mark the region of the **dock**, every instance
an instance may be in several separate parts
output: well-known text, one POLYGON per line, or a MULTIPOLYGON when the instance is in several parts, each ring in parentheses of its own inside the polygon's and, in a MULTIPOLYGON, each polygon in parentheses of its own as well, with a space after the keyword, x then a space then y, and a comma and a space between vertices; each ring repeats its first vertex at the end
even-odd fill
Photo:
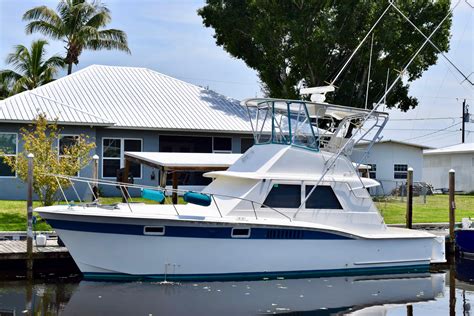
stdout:
MULTIPOLYGON (((27 244, 26 240, 2 240, 0 243, 0 261, 9 260, 27 260, 27 244)), ((48 239, 46 246, 36 246, 34 242, 33 247, 33 260, 48 259, 63 259, 70 258, 70 255, 66 247, 62 247, 57 244, 57 239, 48 239)))

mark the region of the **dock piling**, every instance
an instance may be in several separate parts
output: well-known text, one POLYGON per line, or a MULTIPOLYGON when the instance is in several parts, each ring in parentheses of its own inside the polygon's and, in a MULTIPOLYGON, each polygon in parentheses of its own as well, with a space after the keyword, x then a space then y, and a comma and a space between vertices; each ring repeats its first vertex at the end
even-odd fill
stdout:
POLYGON ((27 264, 27 270, 28 274, 32 274, 33 268, 33 234, 32 225, 33 203, 33 167, 34 169, 33 161, 34 155, 31 153, 27 155, 28 160, 28 164, 27 187, 27 257, 28 255, 27 264))
POLYGON ((98 181, 98 177, 99 173, 98 168, 99 156, 95 154, 92 158, 93 160, 93 178, 94 180, 92 192, 93 194, 92 199, 93 197, 93 202, 99 199, 98 181))
POLYGON ((454 243, 455 237, 454 231, 455 219, 455 207, 456 209, 455 202, 455 170, 451 169, 450 171, 449 169, 449 240, 449 251, 452 255, 454 253, 454 249, 455 247, 454 243))
POLYGON ((407 174, 407 186, 406 184, 407 190, 407 198, 406 217, 406 228, 411 229, 412 229, 413 215, 413 168, 409 166, 407 174))

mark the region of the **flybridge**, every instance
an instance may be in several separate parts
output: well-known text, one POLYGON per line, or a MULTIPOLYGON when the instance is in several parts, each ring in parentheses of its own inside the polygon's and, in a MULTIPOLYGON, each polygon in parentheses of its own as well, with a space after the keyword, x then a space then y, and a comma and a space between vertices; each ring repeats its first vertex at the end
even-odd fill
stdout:
MULTIPOLYGON (((342 149, 346 155, 351 152, 354 145, 362 141, 368 142, 369 146, 380 138, 380 133, 388 120, 388 113, 372 111, 356 108, 330 104, 326 103, 297 100, 269 99, 249 99, 242 101, 242 105, 246 106, 250 118, 255 144, 279 144, 296 146, 316 151, 322 150, 337 153, 342 149)), ((312 91, 322 87, 310 88, 309 94, 322 93, 323 96, 327 91, 312 91)))

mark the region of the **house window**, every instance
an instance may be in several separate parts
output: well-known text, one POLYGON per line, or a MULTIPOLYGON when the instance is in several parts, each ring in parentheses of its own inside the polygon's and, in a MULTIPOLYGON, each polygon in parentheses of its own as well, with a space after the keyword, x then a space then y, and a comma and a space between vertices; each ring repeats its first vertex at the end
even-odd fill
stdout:
POLYGON ((160 135, 159 140, 159 152, 183 152, 206 153, 213 153, 213 141, 212 137, 185 136, 174 136, 160 135))
POLYGON ((406 179, 407 177, 408 164, 395 164, 394 167, 394 179, 406 179))
POLYGON ((298 208, 301 203, 301 185, 278 184, 274 184, 272 188, 266 198, 263 204, 266 206, 276 208, 298 208))
POLYGON ((3 156, 12 156, 16 157, 17 153, 18 138, 16 133, 0 133, 0 177, 16 177, 16 171, 14 170, 8 165, 4 161, 3 156))
MULTIPOLYGON (((79 136, 77 135, 60 135, 58 142, 58 150, 59 158, 60 160, 65 159, 70 159, 67 155, 67 148, 68 148, 74 145, 78 142, 79 136)), ((75 176, 79 176, 79 172, 78 171, 75 175, 75 176)))
POLYGON ((370 165, 369 174, 369 178, 374 179, 378 178, 377 177, 376 173, 377 169, 376 164, 368 164, 369 167, 370 165))
POLYGON ((232 138, 228 137, 213 137, 213 153, 232 153, 232 138))
MULTIPOLYGON (((308 209, 343 209, 338 199, 331 186, 318 186, 309 197, 306 201, 305 207, 308 209)), ((305 189, 306 196, 312 191, 313 186, 307 185, 305 189)))
MULTIPOLYGON (((142 139, 107 138, 103 138, 102 171, 102 178, 116 178, 117 170, 125 166, 124 156, 124 152, 142 152, 142 139)), ((130 162, 130 172, 134 178, 140 179, 142 176, 141 164, 130 162)))
POLYGON ((252 138, 241 138, 241 153, 244 153, 250 148, 254 145, 254 139, 252 138))

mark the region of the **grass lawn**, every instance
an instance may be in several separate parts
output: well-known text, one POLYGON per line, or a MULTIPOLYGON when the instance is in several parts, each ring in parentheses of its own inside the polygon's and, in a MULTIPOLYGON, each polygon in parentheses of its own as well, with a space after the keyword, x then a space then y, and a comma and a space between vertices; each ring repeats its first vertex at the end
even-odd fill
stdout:
MULTIPOLYGON (((422 203, 421 197, 414 198, 413 217, 414 223, 448 222, 448 195, 436 195, 432 196, 427 196, 426 204, 422 203)), ((18 201, 2 200, 0 203, 0 231, 26 231, 26 201, 18 201)), ((383 201, 375 202, 384 217, 386 223, 391 224, 405 223, 406 202, 402 202, 400 198, 383 201)), ((474 196, 470 195, 456 195, 456 220, 460 222, 462 217, 474 217, 474 196)), ((38 217, 38 221, 36 225, 36 230, 51 230, 51 227, 38 217)), ((120 202, 122 198, 116 197, 111 198, 101 198, 101 203, 106 204, 110 204, 120 202)), ((155 202, 139 198, 134 198, 134 202, 142 202, 151 204, 155 202)), ((34 207, 40 206, 40 203, 34 201, 34 207)), ((179 203, 184 203, 180 197, 179 203)))
MULTIPOLYGON (((448 195, 433 195, 426 197, 426 204, 423 203, 421 197, 414 197, 413 210, 413 223, 425 223, 448 222, 449 218, 448 212, 449 210, 449 199, 448 195)), ((394 224, 405 223, 406 205, 406 197, 403 202, 399 198, 376 202, 376 204, 384 218, 387 224, 394 224)), ((455 199, 456 205, 456 221, 460 221, 464 217, 474 217, 474 195, 456 195, 455 199)))

